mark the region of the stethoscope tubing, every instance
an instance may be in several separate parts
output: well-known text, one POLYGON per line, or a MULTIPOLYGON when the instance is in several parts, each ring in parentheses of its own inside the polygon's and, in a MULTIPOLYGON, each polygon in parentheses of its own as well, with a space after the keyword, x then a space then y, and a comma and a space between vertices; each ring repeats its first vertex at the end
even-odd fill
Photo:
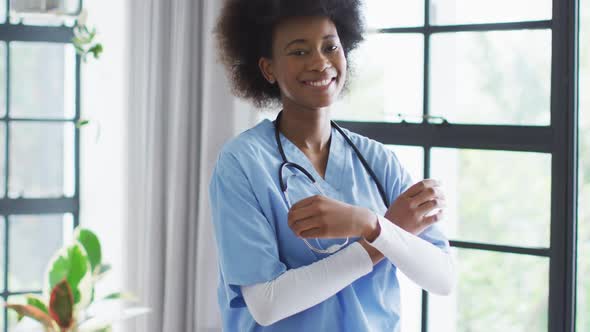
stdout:
MULTIPOLYGON (((332 127, 334 127, 345 139, 357 156, 363 166, 373 180, 377 187, 384 204, 388 209, 389 205, 388 200, 384 188, 379 180, 360 151, 340 126, 333 121, 330 121, 332 127)), ((275 132, 275 138, 279 152, 282 158, 283 162, 279 168, 279 179, 282 191, 286 191, 286 186, 283 182, 282 177, 282 170, 284 166, 292 166, 303 172, 308 177, 312 183, 316 183, 316 181, 310 173, 298 164, 290 162, 287 159, 280 139, 279 124, 282 113, 281 111, 274 122, 275 132)))
MULTIPOLYGON (((282 113, 281 111, 274 122, 275 132, 275 137, 279 152, 283 161, 279 168, 278 174, 280 187, 287 201, 288 206, 291 206, 290 199, 287 192, 287 184, 283 179, 283 169, 287 167, 294 167, 303 173, 311 182, 322 195, 325 195, 310 172, 303 167, 293 162, 287 160, 280 138, 279 128, 279 124, 282 113)), ((375 183, 385 206, 389 207, 388 201, 383 187, 366 160, 352 141, 346 134, 334 121, 330 121, 332 127, 334 127, 345 139, 355 152, 361 163, 365 169, 369 174, 375 183)), ((349 239, 347 236, 346 241, 338 245, 333 245, 326 249, 320 249, 313 247, 306 239, 302 239, 305 243, 312 251, 323 254, 331 254, 348 244, 349 239)))

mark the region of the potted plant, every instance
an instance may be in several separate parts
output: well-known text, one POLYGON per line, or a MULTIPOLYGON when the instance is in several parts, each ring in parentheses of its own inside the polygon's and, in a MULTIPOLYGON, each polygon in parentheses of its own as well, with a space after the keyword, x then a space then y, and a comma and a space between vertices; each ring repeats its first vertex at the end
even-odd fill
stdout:
POLYGON ((114 301, 135 301, 133 295, 123 292, 116 292, 100 298, 95 298, 95 286, 110 269, 110 265, 102 262, 101 244, 98 238, 92 231, 78 227, 74 233, 74 241, 58 250, 48 264, 45 276, 43 294, 40 296, 33 294, 26 295, 26 304, 5 303, 6 308, 16 311, 19 321, 25 316, 33 319, 42 325, 45 332, 100 332, 109 331, 114 322, 149 312, 149 308, 135 307, 126 307, 116 312, 96 312, 94 307, 106 302, 110 304, 114 301))

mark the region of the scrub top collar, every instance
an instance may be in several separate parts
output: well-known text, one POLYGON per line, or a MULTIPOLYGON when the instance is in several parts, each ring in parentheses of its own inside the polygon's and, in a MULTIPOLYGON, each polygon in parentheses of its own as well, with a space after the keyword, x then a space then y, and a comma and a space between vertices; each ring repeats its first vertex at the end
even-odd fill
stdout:
MULTIPOLYGON (((348 156, 350 152, 347 143, 340 133, 333 127, 331 127, 331 138, 330 142, 328 160, 325 173, 325 178, 322 178, 306 155, 292 142, 279 131, 280 138, 287 160, 299 164, 312 174, 312 175, 325 191, 326 187, 340 192, 344 176, 344 171, 346 167, 346 160, 349 160, 348 156)), ((277 146, 274 138, 274 125, 272 121, 266 120, 271 128, 273 145, 277 146)), ((276 148, 280 159, 280 154, 277 147, 276 148)))

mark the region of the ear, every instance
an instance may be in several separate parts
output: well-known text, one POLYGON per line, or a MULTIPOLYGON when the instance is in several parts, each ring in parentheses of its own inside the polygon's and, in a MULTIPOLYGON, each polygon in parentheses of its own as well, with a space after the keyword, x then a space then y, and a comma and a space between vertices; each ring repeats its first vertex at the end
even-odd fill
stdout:
POLYGON ((274 84, 276 81, 276 79, 273 74, 272 65, 272 60, 268 58, 262 57, 259 60, 258 64, 261 71, 261 72, 265 78, 270 84, 274 84))

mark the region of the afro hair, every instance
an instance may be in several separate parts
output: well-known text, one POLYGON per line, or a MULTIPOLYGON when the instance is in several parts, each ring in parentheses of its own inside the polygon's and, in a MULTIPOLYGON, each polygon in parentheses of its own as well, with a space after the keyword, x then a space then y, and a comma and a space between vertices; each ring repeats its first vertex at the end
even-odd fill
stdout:
POLYGON ((328 17, 335 24, 347 61, 351 50, 356 48, 363 39, 364 26, 361 11, 361 0, 226 0, 215 29, 220 60, 226 68, 233 91, 237 96, 252 101, 256 107, 272 106, 280 103, 280 91, 277 85, 268 84, 259 69, 258 62, 261 57, 271 58, 273 29, 276 25, 287 18, 309 16, 319 16, 328 17))

